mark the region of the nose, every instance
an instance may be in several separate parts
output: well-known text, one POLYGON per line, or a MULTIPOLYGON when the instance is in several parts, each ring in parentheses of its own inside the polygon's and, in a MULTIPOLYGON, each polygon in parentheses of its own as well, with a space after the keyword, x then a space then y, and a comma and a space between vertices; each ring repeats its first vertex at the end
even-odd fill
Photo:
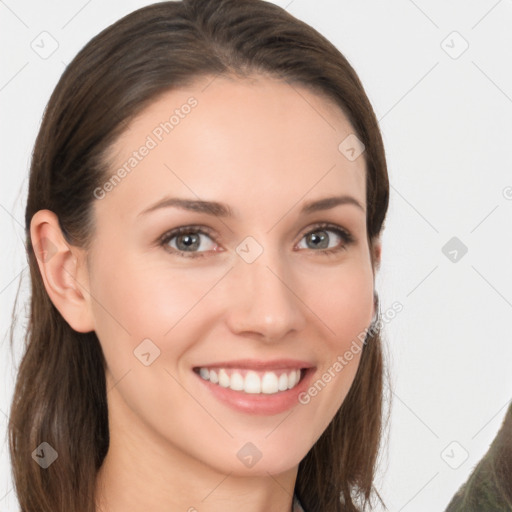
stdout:
POLYGON ((242 258, 238 258, 231 273, 229 305, 226 310, 227 320, 228 325, 232 332, 238 335, 250 335, 267 342, 275 342, 300 331, 304 328, 306 320, 304 315, 306 307, 303 299, 300 295, 300 284, 293 276, 292 268, 287 263, 283 255, 276 250, 265 249, 261 255, 250 264, 242 258))

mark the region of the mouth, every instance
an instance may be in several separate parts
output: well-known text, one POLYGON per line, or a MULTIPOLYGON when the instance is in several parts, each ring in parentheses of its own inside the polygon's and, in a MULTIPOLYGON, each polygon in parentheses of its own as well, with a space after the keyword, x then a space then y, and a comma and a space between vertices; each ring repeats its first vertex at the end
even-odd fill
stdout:
POLYGON ((289 390, 294 389, 304 377, 308 368, 296 368, 290 369, 285 368, 265 371, 242 368, 216 367, 195 367, 193 370, 204 380, 216 385, 236 391, 248 394, 273 394, 289 390))
POLYGON ((209 364, 193 367, 193 371, 197 376, 199 381, 214 398, 233 409, 248 414, 271 415, 283 412, 299 404, 299 396, 309 387, 317 368, 307 362, 294 360, 282 360, 271 362, 248 360, 209 364))

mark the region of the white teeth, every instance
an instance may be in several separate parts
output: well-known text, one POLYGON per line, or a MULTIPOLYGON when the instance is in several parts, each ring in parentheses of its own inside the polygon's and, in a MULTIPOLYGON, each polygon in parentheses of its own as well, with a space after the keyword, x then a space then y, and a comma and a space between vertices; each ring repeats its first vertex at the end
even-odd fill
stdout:
POLYGON ((233 390, 235 390, 240 391, 244 389, 244 379, 239 372, 236 372, 232 374, 229 387, 233 390))
POLYGON ((245 376, 239 371, 227 371, 224 367, 216 370, 205 368, 199 368, 199 374, 203 379, 226 388, 251 394, 273 394, 281 391, 285 391, 294 387, 298 384, 301 374, 299 369, 282 373, 278 376, 276 372, 271 371, 267 371, 262 374, 251 370, 246 372, 245 376))
POLYGON ((268 394, 276 393, 278 390, 278 380, 277 375, 273 372, 266 372, 263 377, 261 385, 262 392, 268 394))
POLYGON ((261 380, 259 376, 253 371, 249 371, 246 375, 244 383, 244 391, 247 393, 251 393, 255 394, 261 392, 261 380))
POLYGON ((283 373, 279 378, 278 387, 279 391, 283 391, 288 389, 288 377, 286 373, 283 373))
POLYGON ((293 388, 298 380, 297 376, 295 371, 291 371, 288 375, 288 389, 289 389, 293 388))
POLYGON ((223 387, 229 387, 230 385, 230 378, 226 372, 225 369, 220 369, 218 375, 219 385, 223 387))
POLYGON ((209 373, 209 378, 210 382, 215 383, 215 384, 219 382, 219 380, 217 374, 214 370, 210 370, 209 373))

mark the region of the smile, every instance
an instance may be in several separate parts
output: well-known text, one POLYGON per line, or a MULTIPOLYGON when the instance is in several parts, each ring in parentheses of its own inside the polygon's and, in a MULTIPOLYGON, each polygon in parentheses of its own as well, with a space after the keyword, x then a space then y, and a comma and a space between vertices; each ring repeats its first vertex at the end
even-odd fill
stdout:
POLYGON ((312 361, 285 358, 277 359, 258 359, 251 358, 225 361, 207 362, 191 367, 201 388, 206 391, 205 398, 212 397, 232 409, 246 414, 263 415, 270 415, 282 413, 299 404, 298 396, 308 388, 316 374, 316 367, 312 361))
POLYGON ((294 369, 286 369, 271 371, 257 371, 239 368, 208 368, 202 367, 194 369, 200 376, 203 379, 219 386, 233 390, 249 394, 273 394, 289 390, 296 387, 304 373, 300 368, 294 369))

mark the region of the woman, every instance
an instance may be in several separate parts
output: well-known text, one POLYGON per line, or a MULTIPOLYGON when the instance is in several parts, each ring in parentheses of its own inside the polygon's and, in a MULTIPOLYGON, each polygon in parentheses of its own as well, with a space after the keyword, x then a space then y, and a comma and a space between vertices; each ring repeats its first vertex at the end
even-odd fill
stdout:
POLYGON ((250 511, 352 511, 370 507, 376 494, 373 483, 382 425, 383 370, 375 277, 380 261, 380 237, 388 205, 389 187, 383 144, 374 113, 355 71, 335 47, 313 29, 273 4, 251 0, 189 0, 151 5, 126 16, 91 40, 68 66, 49 101, 34 150, 25 220, 32 289, 28 344, 18 375, 11 413, 10 444, 16 490, 23 511, 239 510, 250 511))

